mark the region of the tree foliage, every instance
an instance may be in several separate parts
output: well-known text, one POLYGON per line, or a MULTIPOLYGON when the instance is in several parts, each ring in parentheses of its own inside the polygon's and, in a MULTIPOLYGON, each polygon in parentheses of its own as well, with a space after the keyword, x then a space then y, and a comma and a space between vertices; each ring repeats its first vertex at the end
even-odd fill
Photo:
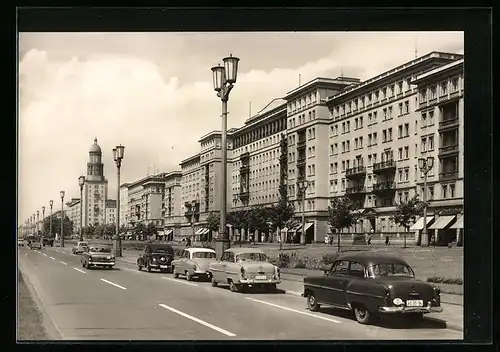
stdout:
POLYGON ((272 206, 269 211, 269 221, 271 222, 273 229, 282 229, 290 219, 293 219, 295 212, 294 206, 288 201, 286 194, 286 185, 281 185, 279 189, 280 194, 280 198, 277 204, 272 206))
MULTIPOLYGON (((208 216, 206 222, 207 220, 207 226, 206 224, 207 229, 208 229, 215 232, 216 231, 218 231, 220 226, 220 215, 219 213, 211 212, 208 216)), ((228 213, 228 217, 229 219, 229 215, 228 213)))
POLYGON ((408 200, 408 201, 397 204, 396 210, 394 216, 391 218, 397 225, 402 227, 408 232, 410 227, 412 223, 414 223, 417 217, 422 215, 425 204, 424 202, 419 200, 417 195, 408 200))
POLYGON ((360 216, 354 211, 359 208, 359 205, 351 200, 349 197, 336 197, 331 200, 331 204, 328 208, 328 221, 329 225, 333 232, 341 232, 342 230, 354 225, 358 221, 360 216))
MULTIPOLYGON (((64 236, 65 238, 73 234, 73 222, 68 218, 70 217, 65 216, 64 219, 63 224, 64 236)), ((60 235, 61 231, 61 222, 60 218, 53 216, 52 219, 52 236, 55 236, 56 233, 60 235)), ((43 231, 46 235, 50 235, 50 224, 51 220, 50 217, 47 217, 44 222, 43 225, 43 231)))

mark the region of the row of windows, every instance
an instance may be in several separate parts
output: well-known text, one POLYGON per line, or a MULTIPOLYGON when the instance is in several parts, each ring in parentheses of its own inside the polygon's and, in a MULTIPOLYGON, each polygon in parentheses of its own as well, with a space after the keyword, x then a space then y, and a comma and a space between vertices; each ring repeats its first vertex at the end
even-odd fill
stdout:
POLYGON ((286 118, 276 121, 270 122, 265 125, 260 127, 257 129, 247 132, 243 135, 235 138, 234 141, 235 148, 239 148, 243 146, 257 141, 270 136, 270 135, 278 133, 286 129, 286 118))
POLYGON ((293 117, 288 120, 288 128, 293 128, 301 125, 316 119, 316 112, 317 111, 313 110, 308 112, 307 117, 307 121, 306 119, 306 115, 305 113, 300 115, 296 117, 293 117))
POLYGON ((420 90, 420 102, 424 102, 428 100, 432 100, 437 99, 438 93, 438 86, 439 88, 439 96, 447 96, 448 92, 453 93, 459 90, 459 77, 454 77, 450 80, 446 80, 434 85, 424 88, 420 90))
POLYGON ((295 100, 288 103, 287 106, 288 111, 293 112, 304 108, 310 105, 315 103, 317 100, 317 92, 314 92, 295 100))

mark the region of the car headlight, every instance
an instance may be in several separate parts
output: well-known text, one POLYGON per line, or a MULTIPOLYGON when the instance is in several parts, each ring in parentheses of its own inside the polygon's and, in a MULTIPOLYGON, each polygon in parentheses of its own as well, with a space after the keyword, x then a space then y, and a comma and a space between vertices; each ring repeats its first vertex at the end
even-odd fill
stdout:
POLYGON ((280 278, 280 270, 277 266, 276 269, 276 278, 280 279, 278 278, 280 278))
POLYGON ((156 262, 158 260, 156 258, 152 258, 153 262, 156 262))
POLYGON ((111 256, 107 256, 106 259, 110 260, 111 258, 112 260, 111 256))
POLYGON ((401 305, 403 304, 403 300, 400 298, 395 298, 393 301, 394 304, 397 305, 401 305))
POLYGON ((433 286, 434 291, 435 295, 435 296, 439 296, 441 292, 441 290, 439 286, 433 286))

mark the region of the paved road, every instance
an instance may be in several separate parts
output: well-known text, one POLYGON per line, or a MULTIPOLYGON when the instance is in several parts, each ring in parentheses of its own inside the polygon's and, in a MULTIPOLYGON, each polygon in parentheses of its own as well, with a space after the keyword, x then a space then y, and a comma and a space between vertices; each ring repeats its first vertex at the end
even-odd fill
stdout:
POLYGON ((400 322, 390 321, 375 326, 362 326, 345 313, 326 309, 318 314, 307 311, 303 298, 279 293, 274 294, 252 293, 232 293, 225 287, 214 288, 207 282, 187 282, 183 279, 173 279, 172 274, 139 272, 135 265, 118 261, 114 270, 88 270, 81 267, 79 256, 72 255, 69 248, 45 248, 40 251, 32 251, 26 248, 19 248, 19 266, 31 282, 47 314, 64 340, 106 339, 117 340, 269 340, 313 340, 405 339, 463 339, 462 333, 423 322, 418 326, 406 326, 400 322))

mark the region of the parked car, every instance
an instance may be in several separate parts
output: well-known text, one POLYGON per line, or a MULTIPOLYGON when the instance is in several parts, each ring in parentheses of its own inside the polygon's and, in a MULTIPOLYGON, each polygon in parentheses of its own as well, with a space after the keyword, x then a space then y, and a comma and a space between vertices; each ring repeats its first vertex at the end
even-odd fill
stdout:
POLYGON ((149 273, 153 269, 162 271, 171 272, 172 270, 172 262, 174 258, 174 250, 170 245, 157 243, 148 243, 145 247, 143 252, 137 260, 137 266, 140 271, 144 266, 149 273))
POLYGON ((254 248, 231 248, 223 252, 221 259, 209 265, 212 286, 216 287, 219 283, 228 284, 231 291, 236 292, 246 288, 262 288, 271 291, 276 289, 276 285, 280 283, 280 272, 279 268, 268 262, 265 254, 262 250, 254 248))
POLYGON ((86 247, 85 251, 81 254, 81 261, 82 267, 89 269, 93 267, 98 267, 111 269, 115 264, 115 258, 109 246, 98 245, 96 246, 92 246, 86 247))
POLYGON ((406 261, 396 256, 371 252, 355 252, 341 254, 328 270, 325 270, 324 275, 305 276, 304 281, 304 289, 303 296, 307 298, 307 306, 312 311, 317 311, 322 303, 337 308, 353 311, 357 321, 362 324, 368 324, 374 315, 381 314, 403 314, 417 320, 421 319, 424 313, 441 312, 439 287, 427 283, 415 278, 414 271, 406 261))
POLYGON ((83 241, 79 241, 73 246, 72 251, 73 254, 80 254, 85 252, 88 248, 89 247, 88 242, 83 241))
POLYGON ((176 279, 180 275, 184 275, 189 282, 195 277, 199 279, 202 278, 210 279, 209 265, 216 261, 216 253, 214 250, 207 248, 195 248, 193 247, 184 249, 179 259, 172 261, 172 271, 176 279))

